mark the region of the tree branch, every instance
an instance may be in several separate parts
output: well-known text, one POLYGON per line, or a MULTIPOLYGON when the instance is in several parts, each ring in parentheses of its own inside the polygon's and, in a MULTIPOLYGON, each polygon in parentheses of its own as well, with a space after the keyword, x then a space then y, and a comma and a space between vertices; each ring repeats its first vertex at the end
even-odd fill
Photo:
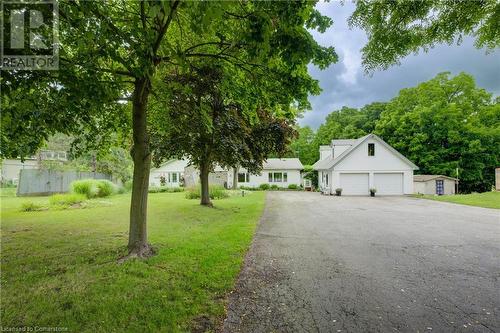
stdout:
MULTIPOLYGON (((128 77, 135 78, 135 76, 131 73, 128 71, 121 70, 115 69, 111 69, 95 67, 93 68, 85 67, 93 71, 100 72, 109 73, 117 75, 127 76, 128 77)), ((75 65, 76 64, 69 60, 64 58, 60 58, 60 61, 75 65)))
POLYGON ((173 18, 173 14, 174 14, 180 2, 180 0, 176 0, 172 5, 170 8, 170 12, 165 23, 165 24, 160 27, 158 36, 154 44, 153 45, 153 55, 156 55, 157 52, 165 34, 167 31, 173 18))

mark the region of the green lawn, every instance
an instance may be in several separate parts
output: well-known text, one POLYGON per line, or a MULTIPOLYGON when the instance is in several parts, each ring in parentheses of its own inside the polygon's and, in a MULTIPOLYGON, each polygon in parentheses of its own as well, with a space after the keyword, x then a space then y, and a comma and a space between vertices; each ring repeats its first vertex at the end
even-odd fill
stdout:
POLYGON ((435 196, 431 195, 417 196, 422 198, 429 199, 439 201, 443 201, 461 204, 489 208, 493 208, 500 209, 500 192, 486 192, 482 193, 477 193, 461 195, 451 195, 435 196))
POLYGON ((1 326, 63 326, 74 332, 143 332, 158 331, 165 332, 214 330, 224 317, 226 296, 233 287, 263 208, 265 192, 255 192, 243 197, 234 197, 216 201, 214 209, 199 206, 197 200, 186 200, 183 193, 150 193, 148 230, 150 242, 159 250, 157 255, 145 261, 133 260, 120 265, 115 260, 127 252, 129 194, 113 196, 100 206, 83 209, 19 212, 23 199, 47 204, 47 198, 20 198, 1 196, 2 235, 1 326))

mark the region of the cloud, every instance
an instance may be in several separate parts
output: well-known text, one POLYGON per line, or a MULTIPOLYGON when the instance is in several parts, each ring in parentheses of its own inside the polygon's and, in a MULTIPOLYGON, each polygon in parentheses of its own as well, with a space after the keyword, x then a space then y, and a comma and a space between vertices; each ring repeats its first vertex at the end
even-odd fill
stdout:
POLYGON ((496 95, 500 95, 500 50, 487 54, 485 50, 479 50, 474 47, 472 38, 465 38, 461 45, 439 45, 425 53, 421 52, 404 58, 399 66, 394 66, 384 71, 378 71, 369 76, 365 73, 361 63, 361 48, 365 45, 367 38, 365 32, 358 29, 350 30, 347 24, 347 19, 354 9, 354 4, 350 3, 343 5, 338 2, 318 3, 319 11, 333 19, 334 25, 323 34, 313 32, 314 37, 321 45, 334 46, 339 56, 339 62, 322 71, 311 65, 309 69, 313 77, 318 80, 323 91, 319 96, 311 96, 312 111, 307 112, 298 122, 302 125, 308 125, 316 129, 329 113, 344 106, 359 107, 377 101, 387 101, 396 96, 401 89, 414 86, 435 76, 439 73, 447 71, 456 74, 463 72, 467 72, 475 77, 477 85, 496 95))
POLYGON ((358 73, 361 68, 361 57, 359 52, 354 52, 347 48, 345 48, 342 53, 342 62, 344 66, 345 70, 337 77, 344 82, 349 85, 353 85, 357 83, 357 79, 358 73))

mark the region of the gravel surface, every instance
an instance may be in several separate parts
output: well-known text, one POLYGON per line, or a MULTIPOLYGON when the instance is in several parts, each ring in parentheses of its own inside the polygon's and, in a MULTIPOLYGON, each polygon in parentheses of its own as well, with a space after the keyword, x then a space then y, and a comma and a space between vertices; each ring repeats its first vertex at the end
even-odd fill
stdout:
POLYGON ((235 289, 229 298, 228 314, 223 332, 481 332, 500 332, 500 210, 486 209, 405 197, 333 197, 307 192, 268 192, 265 211, 235 289))

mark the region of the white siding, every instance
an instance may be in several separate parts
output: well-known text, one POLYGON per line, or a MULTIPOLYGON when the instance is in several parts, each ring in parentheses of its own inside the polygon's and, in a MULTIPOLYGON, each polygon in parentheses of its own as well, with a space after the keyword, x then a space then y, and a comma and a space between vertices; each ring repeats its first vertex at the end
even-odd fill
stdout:
POLYGON ((378 141, 376 139, 370 138, 357 147, 352 151, 334 167, 334 188, 339 186, 339 173, 354 172, 358 172, 369 173, 369 187, 375 187, 374 180, 374 173, 395 173, 393 172, 403 173, 403 194, 413 194, 413 168, 397 156, 390 150, 378 141), (368 143, 375 143, 375 156, 368 156, 368 143))
POLYGON ((22 163, 21 160, 13 159, 5 159, 2 161, 1 172, 1 179, 4 181, 12 181, 16 184, 19 180, 20 170, 25 169, 38 169, 38 164, 37 160, 27 159, 22 163))
POLYGON ((328 158, 332 156, 332 148, 329 146, 320 146, 320 160, 322 160, 326 158, 328 158))
MULTIPOLYGON (((256 175, 250 174, 249 178, 249 182, 238 182, 238 186, 242 186, 257 187, 262 184, 277 185, 280 187, 287 187, 291 184, 295 184, 300 186, 301 180, 300 170, 288 170, 263 170, 260 175, 256 175), (281 182, 269 182, 269 173, 284 173, 287 172, 287 181, 282 180, 281 182)), ((242 168, 239 171, 239 173, 243 173, 247 171, 242 168)))
POLYGON ((333 146, 333 150, 334 158, 335 158, 339 157, 341 154, 349 148, 352 146, 350 145, 335 145, 333 146))
POLYGON ((175 160, 160 166, 162 167, 152 169, 150 172, 149 182, 151 186, 161 186, 160 179, 163 175, 167 181, 166 186, 171 187, 178 187, 182 184, 180 182, 180 177, 184 177, 184 170, 188 163, 188 160, 175 160), (168 181, 168 174, 177 173, 177 181, 175 182, 172 181, 172 175, 169 183, 168 181))
MULTIPOLYGON (((435 195, 436 193, 436 179, 433 179, 428 181, 422 182, 414 182, 414 193, 421 194, 426 194, 435 195)), ((446 195, 450 195, 455 194, 455 181, 453 180, 448 179, 444 178, 438 178, 443 180, 444 182, 444 194, 446 195)))

